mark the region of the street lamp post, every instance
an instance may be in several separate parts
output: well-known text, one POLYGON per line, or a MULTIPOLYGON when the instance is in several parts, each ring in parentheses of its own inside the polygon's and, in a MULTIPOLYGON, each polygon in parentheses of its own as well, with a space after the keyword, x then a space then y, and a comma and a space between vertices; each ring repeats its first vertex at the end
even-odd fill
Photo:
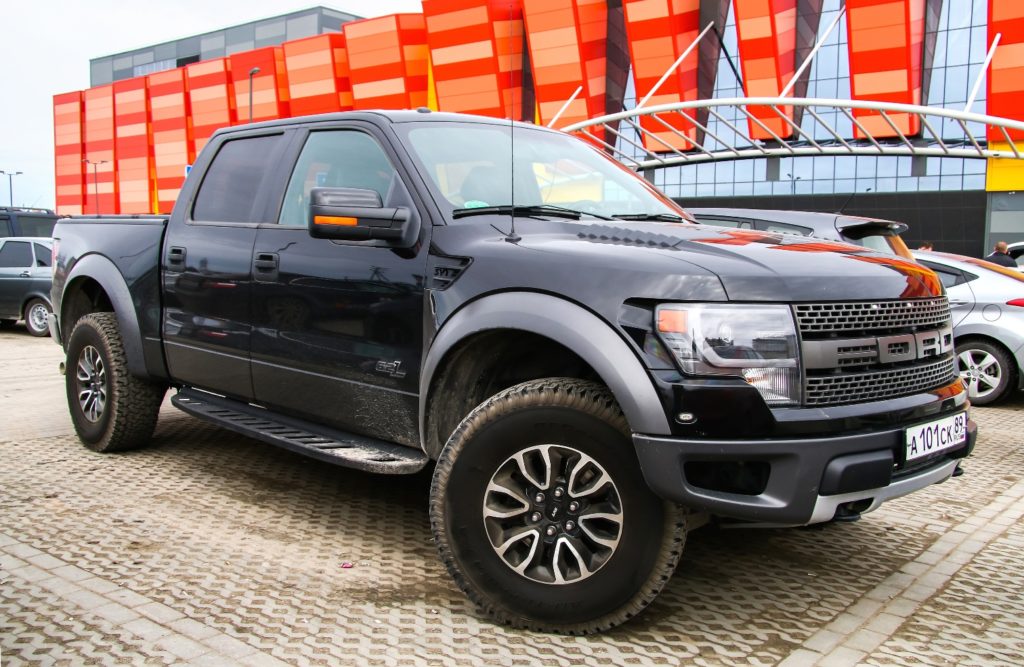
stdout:
POLYGON ((791 197, 795 195, 795 189, 796 181, 803 179, 799 176, 794 177, 789 173, 787 173, 786 176, 791 179, 791 197))
POLYGON ((98 189, 98 166, 107 163, 107 160, 93 161, 86 158, 83 162, 93 167, 94 185, 94 189, 95 211, 96 215, 100 215, 98 189))
POLYGON ((248 75, 248 111, 249 121, 251 124, 253 116, 253 77, 262 70, 257 66, 249 70, 248 75))
POLYGON ((0 174, 7 175, 9 180, 9 204, 13 209, 13 177, 17 175, 21 175, 24 173, 20 171, 9 172, 0 169, 0 174))

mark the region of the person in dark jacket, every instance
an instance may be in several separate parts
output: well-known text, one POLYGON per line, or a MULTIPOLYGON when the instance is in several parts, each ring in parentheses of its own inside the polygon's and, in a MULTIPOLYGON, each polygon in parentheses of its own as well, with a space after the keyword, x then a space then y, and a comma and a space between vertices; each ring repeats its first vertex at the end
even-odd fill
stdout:
POLYGON ((1000 241, 995 244, 994 251, 983 259, 999 265, 1012 268, 1016 268, 1016 263, 1012 257, 1008 254, 1008 244, 1004 241, 1000 241))

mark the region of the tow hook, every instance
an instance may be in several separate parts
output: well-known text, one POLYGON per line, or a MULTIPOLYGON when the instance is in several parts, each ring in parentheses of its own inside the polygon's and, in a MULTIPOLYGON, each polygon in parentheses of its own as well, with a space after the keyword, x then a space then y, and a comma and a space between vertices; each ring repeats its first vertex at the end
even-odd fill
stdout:
POLYGON ((66 369, 65 362, 61 361, 63 362, 60 362, 58 367, 60 375, 65 375, 66 373, 66 369))
POLYGON ((965 473, 965 471, 958 462, 951 476, 955 478, 961 476, 965 473))

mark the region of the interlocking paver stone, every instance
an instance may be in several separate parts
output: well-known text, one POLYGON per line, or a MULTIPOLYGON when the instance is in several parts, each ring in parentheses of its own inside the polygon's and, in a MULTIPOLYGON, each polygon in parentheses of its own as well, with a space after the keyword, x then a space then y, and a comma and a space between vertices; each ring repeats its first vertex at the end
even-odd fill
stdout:
POLYGON ((210 427, 165 406, 151 448, 119 455, 96 455, 77 443, 67 415, 57 345, 13 331, 0 331, 0 396, 6 411, 0 419, 0 640, 4 667, 43 664, 127 664, 406 665, 489 664, 511 665, 809 665, 1024 664, 1024 570, 1018 560, 1024 545, 1024 445, 1024 399, 999 408, 973 410, 983 433, 964 476, 888 504, 859 522, 806 530, 700 530, 690 535, 681 566, 649 612, 614 632, 592 637, 558 637, 511 630, 482 621, 448 578, 431 542, 426 506, 431 476, 376 477, 319 463, 210 427))

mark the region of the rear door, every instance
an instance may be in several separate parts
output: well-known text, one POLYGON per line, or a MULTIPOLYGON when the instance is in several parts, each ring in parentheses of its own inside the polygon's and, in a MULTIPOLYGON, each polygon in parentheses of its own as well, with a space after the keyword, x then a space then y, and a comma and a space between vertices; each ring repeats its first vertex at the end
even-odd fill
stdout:
POLYGON ((176 209, 163 250, 162 269, 164 303, 162 328, 167 364, 172 377, 187 385, 250 401, 253 396, 250 362, 251 327, 251 260, 258 224, 268 221, 267 203, 275 187, 275 177, 287 140, 283 131, 233 136, 206 150, 216 150, 195 196, 181 219, 176 209))
POLYGON ((381 242, 344 242, 310 237, 307 224, 309 190, 313 187, 358 188, 377 192, 384 207, 408 207, 414 225, 421 212, 403 174, 394 166, 400 162, 374 127, 354 123, 325 129, 315 129, 299 139, 298 155, 276 224, 260 226, 254 251, 253 316, 253 378, 256 400, 268 407, 332 426, 406 444, 416 445, 419 373, 423 340, 423 307, 427 244, 422 242, 411 248, 393 248, 381 242))
POLYGON ((19 319, 23 296, 31 285, 32 280, 34 260, 30 241, 8 239, 4 240, 0 239, 0 286, 0 318, 7 319, 19 319))

